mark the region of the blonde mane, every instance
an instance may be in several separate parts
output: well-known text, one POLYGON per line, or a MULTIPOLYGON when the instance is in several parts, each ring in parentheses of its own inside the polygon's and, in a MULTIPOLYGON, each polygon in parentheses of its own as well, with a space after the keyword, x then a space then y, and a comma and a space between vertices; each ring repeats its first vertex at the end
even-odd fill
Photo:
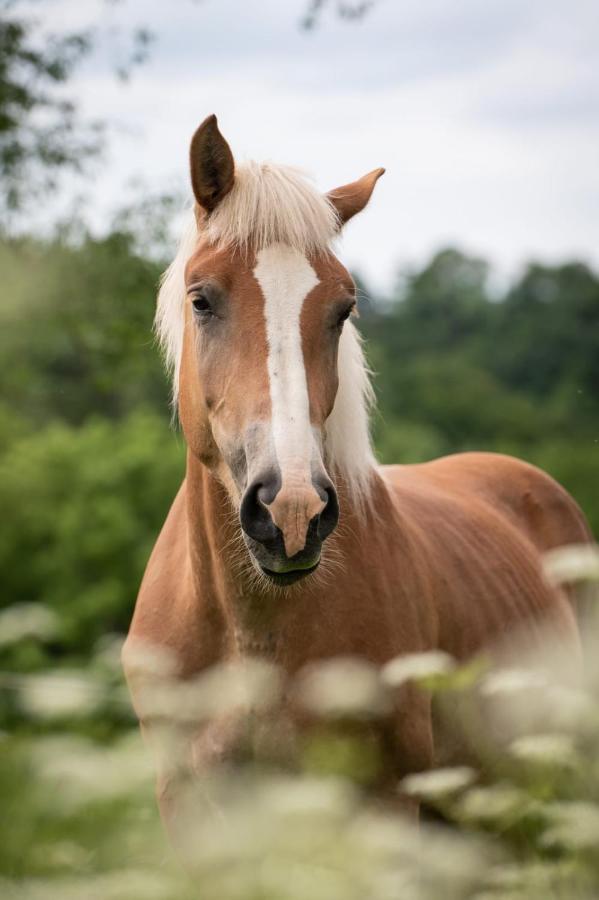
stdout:
MULTIPOLYGON (((250 163, 237 167, 234 186, 202 227, 202 234, 213 244, 244 249, 251 247, 257 250, 276 242, 285 243, 304 254, 329 251, 338 229, 337 214, 331 203, 297 170, 282 165, 250 163)), ((353 500, 360 505, 367 498, 371 475, 376 464, 370 439, 369 412, 375 399, 363 353, 359 334, 351 322, 346 322, 340 341, 338 363, 339 387, 333 410, 326 424, 324 456, 329 467, 342 477, 353 500)), ((175 258, 164 274, 158 295, 155 328, 173 384, 173 404, 177 403, 179 384, 179 368, 183 344, 185 291, 184 273, 186 264, 196 248, 200 233, 194 214, 189 212, 175 258)))

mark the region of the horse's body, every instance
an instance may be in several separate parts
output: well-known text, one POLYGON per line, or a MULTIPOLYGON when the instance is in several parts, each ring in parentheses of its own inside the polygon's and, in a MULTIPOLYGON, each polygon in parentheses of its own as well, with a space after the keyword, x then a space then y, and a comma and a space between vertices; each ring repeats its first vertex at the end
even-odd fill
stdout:
MULTIPOLYGON (((261 614, 268 599, 262 586, 252 587, 244 573, 235 576, 237 547, 231 539, 234 529, 224 488, 203 466, 190 458, 187 476, 167 518, 144 577, 128 639, 172 649, 178 663, 178 675, 185 679, 216 663, 248 653, 265 655, 291 675, 311 660, 352 654, 381 665, 398 654, 440 648, 463 660, 527 621, 543 626, 549 613, 571 647, 573 667, 578 664, 579 644, 574 612, 566 596, 548 585, 541 572, 541 553, 554 547, 588 540, 588 531, 579 509, 563 489, 541 471, 514 459, 491 454, 455 454, 425 465, 382 467, 374 489, 377 501, 376 520, 349 512, 335 539, 335 568, 269 602, 267 615, 261 614)), ((436 754, 430 709, 423 693, 410 694, 408 716, 402 711, 394 724, 397 752, 395 777, 433 765, 436 754)), ((223 760, 236 749, 226 730, 212 732, 207 743, 201 730, 190 738, 190 764, 200 769, 223 760)), ((159 799, 166 819, 172 813, 170 768, 166 759, 159 774, 159 799)), ((129 676, 135 700, 136 682, 134 669, 129 676)))
MULTIPOLYGON (((211 463, 210 453, 193 449, 204 429, 194 428, 189 410, 197 402, 188 350, 183 347, 180 364, 182 418, 189 445, 186 477, 158 539, 144 577, 126 647, 125 664, 135 704, 141 680, 128 651, 140 642, 171 650, 179 678, 187 679, 218 662, 251 654, 269 657, 291 676, 310 661, 350 654, 380 665, 399 654, 441 649, 462 660, 497 643, 513 630, 525 627, 532 636, 549 621, 557 628, 576 665, 580 646, 575 615, 570 599, 543 578, 541 554, 557 546, 588 541, 589 530, 574 500, 548 476, 526 463, 496 454, 467 453, 413 466, 369 467, 367 496, 354 494, 350 476, 335 469, 341 524, 324 546, 322 568, 288 587, 256 577, 245 547, 240 547, 238 509, 229 477, 211 463)), ((437 751, 429 700, 407 685, 392 724, 395 750, 390 779, 433 765, 437 751)), ((309 542, 309 521, 318 521, 328 497, 321 489, 302 528, 299 518, 316 495, 274 512, 274 500, 260 501, 259 515, 269 509, 286 546, 281 558, 304 562, 301 538, 309 542)), ((216 723, 190 731, 188 760, 191 767, 202 768, 232 752, 234 739, 227 728, 216 723)), ((173 811, 168 760, 161 761, 159 776, 161 806, 167 819, 173 811)), ((240 477, 247 496, 252 462, 246 449, 247 469, 240 477)), ((245 537, 254 526, 244 524, 244 498, 240 505, 245 537)), ((249 542, 250 556, 256 544, 249 542)))

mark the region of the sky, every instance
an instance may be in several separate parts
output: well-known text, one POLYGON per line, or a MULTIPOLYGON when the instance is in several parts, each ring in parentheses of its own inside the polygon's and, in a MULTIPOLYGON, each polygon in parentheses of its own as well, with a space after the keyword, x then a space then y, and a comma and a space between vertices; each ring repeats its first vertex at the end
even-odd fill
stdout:
POLYGON ((157 35, 149 59, 125 85, 114 78, 115 41, 107 41, 78 72, 70 88, 85 115, 106 119, 112 128, 108 158, 89 191, 88 215, 99 224, 124 200, 131 179, 142 180, 149 190, 172 188, 188 193, 187 153, 190 137, 201 120, 214 111, 237 159, 268 159, 301 167, 325 190, 355 179, 379 165, 387 168, 367 209, 348 225, 339 251, 344 262, 363 275, 380 292, 390 289, 399 267, 422 264, 434 251, 449 244, 489 259, 504 275, 515 273, 528 258, 551 262, 574 256, 599 265, 599 0, 379 0, 361 22, 342 21, 326 6, 317 28, 308 32, 298 27, 309 0, 45 0, 35 9, 48 28, 72 30, 98 24, 107 35, 112 28, 147 27, 157 35))

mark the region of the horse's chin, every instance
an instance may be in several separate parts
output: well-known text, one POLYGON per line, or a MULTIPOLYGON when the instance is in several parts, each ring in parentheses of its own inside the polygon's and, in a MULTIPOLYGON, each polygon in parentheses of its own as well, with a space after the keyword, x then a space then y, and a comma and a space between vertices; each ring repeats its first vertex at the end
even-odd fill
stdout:
POLYGON ((285 587, 290 586, 312 575, 320 566, 322 545, 320 541, 313 541, 301 551, 291 558, 286 556, 282 538, 273 546, 265 546, 251 539, 242 531, 243 538, 247 548, 252 565, 261 576, 264 581, 274 586, 285 587))
POLYGON ((283 587, 292 585, 314 573, 318 568, 321 560, 317 560, 315 563, 308 567, 278 571, 267 568, 259 564, 259 570, 263 576, 275 585, 283 587))

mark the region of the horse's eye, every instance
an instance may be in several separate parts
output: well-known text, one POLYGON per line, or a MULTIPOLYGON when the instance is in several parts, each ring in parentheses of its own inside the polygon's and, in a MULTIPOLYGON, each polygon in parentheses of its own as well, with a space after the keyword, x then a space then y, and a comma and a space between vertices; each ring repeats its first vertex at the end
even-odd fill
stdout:
POLYGON ((211 305, 205 293, 199 292, 192 295, 192 305, 195 313, 200 317, 204 318, 213 314, 211 305))
POLYGON ((338 327, 342 327, 345 321, 349 318, 352 313, 354 309, 354 304, 351 304, 341 312, 338 318, 338 327))

